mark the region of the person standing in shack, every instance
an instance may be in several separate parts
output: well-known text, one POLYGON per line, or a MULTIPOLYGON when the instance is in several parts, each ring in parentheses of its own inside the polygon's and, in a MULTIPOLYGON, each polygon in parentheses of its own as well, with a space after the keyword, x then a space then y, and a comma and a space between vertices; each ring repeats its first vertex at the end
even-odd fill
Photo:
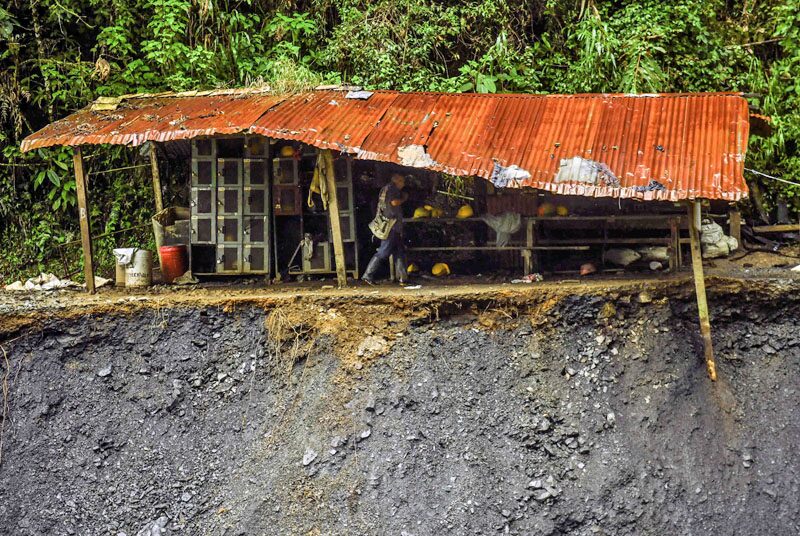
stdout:
POLYGON ((405 179, 402 175, 395 173, 388 184, 382 188, 379 197, 375 218, 370 225, 370 229, 376 237, 381 240, 380 246, 369 262, 361 279, 371 285, 375 284, 375 274, 382 263, 393 255, 395 262, 395 271, 401 285, 407 284, 407 275, 403 234, 403 219, 402 206, 408 198, 408 194, 403 191, 405 184, 405 179))

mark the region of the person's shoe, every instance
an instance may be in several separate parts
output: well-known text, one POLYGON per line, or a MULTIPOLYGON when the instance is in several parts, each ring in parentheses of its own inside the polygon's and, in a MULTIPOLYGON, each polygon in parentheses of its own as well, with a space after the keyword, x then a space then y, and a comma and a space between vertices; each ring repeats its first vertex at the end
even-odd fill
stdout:
POLYGON ((403 287, 404 287, 410 284, 408 280, 400 280, 399 283, 400 286, 403 287))
POLYGON ((381 261, 375 256, 373 256, 368 264, 361 277, 361 279, 370 285, 375 285, 374 275, 376 274, 379 268, 381 261))

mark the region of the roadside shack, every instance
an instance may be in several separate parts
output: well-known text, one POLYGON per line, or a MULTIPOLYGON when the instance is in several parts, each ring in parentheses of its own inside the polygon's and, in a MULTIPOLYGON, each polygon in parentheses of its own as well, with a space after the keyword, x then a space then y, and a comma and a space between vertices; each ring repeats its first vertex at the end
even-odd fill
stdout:
POLYGON ((295 94, 275 94, 264 88, 133 95, 101 99, 23 140, 22 151, 62 144, 73 148, 87 287, 93 292, 94 273, 88 209, 90 198, 82 151, 87 144, 150 145, 156 210, 164 211, 158 154, 182 154, 188 211, 185 241, 193 274, 263 274, 266 278, 335 273, 341 287, 359 275, 374 246, 366 226, 374 213, 378 190, 394 172, 409 177, 412 202, 407 208, 410 262, 427 267, 437 260, 479 258, 485 267, 502 267, 528 275, 537 270, 576 271, 588 262, 602 271, 610 249, 656 250, 666 269, 679 267, 684 253, 691 253, 702 316, 705 302, 698 236, 702 202, 729 220, 729 234, 737 235, 739 213, 727 206, 748 195, 743 173, 749 130, 749 106, 740 93, 675 94, 495 95, 365 91, 359 88, 327 87, 295 94))
MULTIPOLYGON (((409 176, 412 199, 406 208, 410 263, 425 269, 438 260, 469 270, 470 262, 485 270, 505 269, 526 275, 537 270, 573 272, 589 261, 600 270, 614 268, 608 250, 646 251, 668 268, 680 266, 688 241, 687 211, 676 203, 704 199, 713 203, 713 212, 727 216, 727 205, 748 193, 742 172, 750 119, 746 101, 738 94, 603 95, 497 95, 373 92, 352 88, 331 88, 281 96, 262 89, 226 90, 104 98, 26 138, 23 151, 59 144, 76 147, 76 171, 85 178, 80 150, 83 145, 106 144, 139 145, 150 142, 156 209, 162 211, 158 154, 178 153, 185 169, 183 204, 191 211, 186 241, 193 274, 263 274, 268 277, 337 273, 337 248, 344 273, 357 278, 373 248, 366 225, 374 211, 378 191, 393 172, 409 176), (180 144, 179 151, 162 150, 180 144)), ((78 190, 82 206, 88 202, 86 179, 78 190)), ((738 213, 732 210, 730 232, 736 237, 738 213)))

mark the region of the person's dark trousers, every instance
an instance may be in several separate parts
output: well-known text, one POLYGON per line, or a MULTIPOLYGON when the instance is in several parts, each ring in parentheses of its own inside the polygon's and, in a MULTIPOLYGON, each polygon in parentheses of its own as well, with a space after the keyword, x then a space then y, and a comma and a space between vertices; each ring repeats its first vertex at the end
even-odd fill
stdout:
POLYGON ((407 276, 405 257, 405 249, 402 231, 395 226, 390 232, 389 236, 384 240, 382 240, 378 249, 369 262, 362 278, 368 281, 375 281, 375 275, 381 264, 393 255, 395 259, 395 267, 397 278, 402 282, 406 282, 407 276))

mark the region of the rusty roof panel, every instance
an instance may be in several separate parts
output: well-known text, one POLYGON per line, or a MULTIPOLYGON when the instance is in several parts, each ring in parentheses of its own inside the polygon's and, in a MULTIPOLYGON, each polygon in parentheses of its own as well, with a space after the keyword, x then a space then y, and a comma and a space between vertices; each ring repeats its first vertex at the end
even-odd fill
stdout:
POLYGON ((737 94, 525 96, 519 95, 447 95, 425 94, 402 94, 389 107, 382 122, 368 137, 358 157, 423 167, 458 175, 476 175, 490 180, 496 163, 503 168, 516 165, 519 178, 510 182, 509 186, 538 188, 560 194, 636 198, 647 200, 672 200, 701 197, 735 201, 748 194, 742 173, 748 130, 747 102, 737 94), (417 152, 400 154, 397 150, 414 145, 421 145, 417 152), (581 178, 581 170, 589 168, 589 175, 581 178), (597 180, 598 173, 607 180, 597 180))
POLYGON ((331 149, 353 153, 358 152, 366 137, 376 126, 391 103, 396 98, 396 94, 390 92, 374 93, 369 99, 347 99, 345 93, 338 91, 317 91, 299 94, 290 97, 278 107, 265 113, 250 128, 251 132, 277 138, 296 140, 325 149, 331 149))
POLYGON ((677 201, 697 197, 735 201, 748 194, 742 173, 749 129, 748 103, 736 93, 630 95, 610 94, 572 95, 481 95, 376 91, 368 99, 348 99, 342 90, 311 91, 294 95, 273 95, 261 91, 229 91, 196 95, 162 95, 124 98, 114 111, 84 109, 26 138, 22 150, 48 146, 105 143, 137 145, 149 140, 163 141, 201 136, 251 132, 356 154, 356 158, 383 161, 488 179, 500 186, 537 188, 559 194, 677 201))
POLYGON ((431 93, 391 93, 396 96, 384 114, 381 120, 369 134, 358 154, 358 158, 370 160, 391 161, 398 161, 397 147, 407 147, 417 144, 420 139, 425 139, 433 128, 434 120, 431 116, 431 112, 440 95, 431 93))
POLYGON ((167 141, 213 135, 233 134, 247 131, 255 120, 287 97, 267 94, 225 94, 185 97, 156 96, 123 100, 115 109, 95 111, 88 107, 51 124, 23 140, 22 151, 57 145, 112 144, 137 146, 147 141, 167 141))

